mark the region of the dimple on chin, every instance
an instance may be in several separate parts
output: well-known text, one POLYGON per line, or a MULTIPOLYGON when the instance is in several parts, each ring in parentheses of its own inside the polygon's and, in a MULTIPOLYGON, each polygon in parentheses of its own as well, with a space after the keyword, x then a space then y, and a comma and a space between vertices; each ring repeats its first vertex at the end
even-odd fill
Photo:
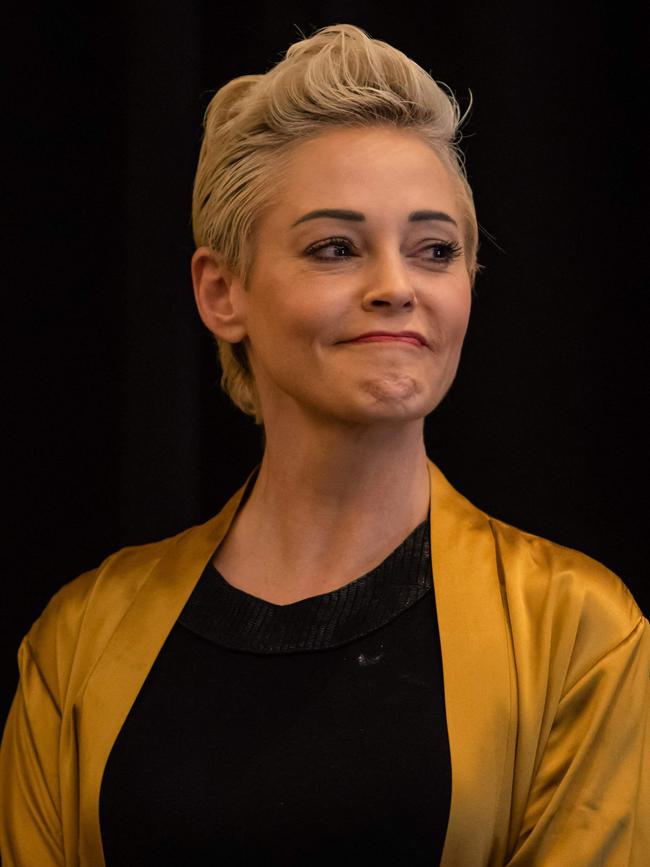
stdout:
POLYGON ((422 386, 412 376, 397 375, 391 376, 378 377, 366 380, 361 385, 362 390, 373 398, 379 403, 385 404, 398 403, 403 403, 419 396, 422 391, 422 386))

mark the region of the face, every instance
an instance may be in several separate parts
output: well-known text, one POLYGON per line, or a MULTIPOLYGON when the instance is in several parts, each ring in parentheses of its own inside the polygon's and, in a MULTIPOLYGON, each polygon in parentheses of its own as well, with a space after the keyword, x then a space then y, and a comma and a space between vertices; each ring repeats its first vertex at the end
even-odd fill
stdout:
POLYGON ((413 133, 383 128, 329 131, 298 145, 292 153, 277 200, 257 226, 254 259, 247 286, 232 296, 245 329, 246 343, 267 425, 275 418, 302 412, 332 422, 363 424, 423 419, 443 398, 455 377, 470 310, 471 289, 462 249, 461 213, 455 186, 436 154, 413 133))

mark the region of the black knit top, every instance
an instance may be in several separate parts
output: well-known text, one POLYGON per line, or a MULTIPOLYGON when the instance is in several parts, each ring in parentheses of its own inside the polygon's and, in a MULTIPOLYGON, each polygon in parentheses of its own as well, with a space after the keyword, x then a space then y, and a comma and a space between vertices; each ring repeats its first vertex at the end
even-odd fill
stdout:
POLYGON ((142 865, 306 865, 434 865, 439 862, 447 826, 451 793, 451 769, 445 718, 442 665, 432 584, 428 521, 420 525, 379 567, 335 591, 280 606, 250 595, 228 583, 210 563, 205 570, 144 683, 109 757, 101 788, 100 819, 107 867, 142 865))

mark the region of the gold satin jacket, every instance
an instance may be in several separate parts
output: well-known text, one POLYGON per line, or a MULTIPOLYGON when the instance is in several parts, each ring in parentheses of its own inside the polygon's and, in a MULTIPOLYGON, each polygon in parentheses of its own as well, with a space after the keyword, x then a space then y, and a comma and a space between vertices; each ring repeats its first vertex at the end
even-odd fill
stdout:
MULTIPOLYGON (((650 861, 650 628, 625 585, 603 566, 584 555, 523 532, 487 516, 454 490, 435 466, 430 464, 432 569, 443 662, 445 699, 452 768, 452 798, 441 867, 647 867, 650 861)), ((6 726, 0 752, 0 850, 5 867, 104 867, 99 819, 99 796, 102 776, 112 745, 152 665, 203 570, 226 533, 243 495, 242 487, 213 520, 158 543, 125 549, 59 590, 32 628, 19 649, 20 682, 6 726)))

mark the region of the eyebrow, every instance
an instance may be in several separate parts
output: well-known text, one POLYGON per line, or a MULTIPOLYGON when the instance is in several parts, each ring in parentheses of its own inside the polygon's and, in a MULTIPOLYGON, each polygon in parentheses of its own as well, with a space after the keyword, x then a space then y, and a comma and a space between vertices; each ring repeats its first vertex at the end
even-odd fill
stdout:
MULTIPOLYGON (((301 217, 292 224, 292 228, 306 221, 319 218, 326 218, 359 222, 365 221, 365 215, 358 211, 339 209, 319 209, 307 213, 301 217)), ((457 226, 456 222, 447 212, 428 210, 419 210, 411 213, 408 217, 408 222, 433 221, 447 222, 457 226)))

